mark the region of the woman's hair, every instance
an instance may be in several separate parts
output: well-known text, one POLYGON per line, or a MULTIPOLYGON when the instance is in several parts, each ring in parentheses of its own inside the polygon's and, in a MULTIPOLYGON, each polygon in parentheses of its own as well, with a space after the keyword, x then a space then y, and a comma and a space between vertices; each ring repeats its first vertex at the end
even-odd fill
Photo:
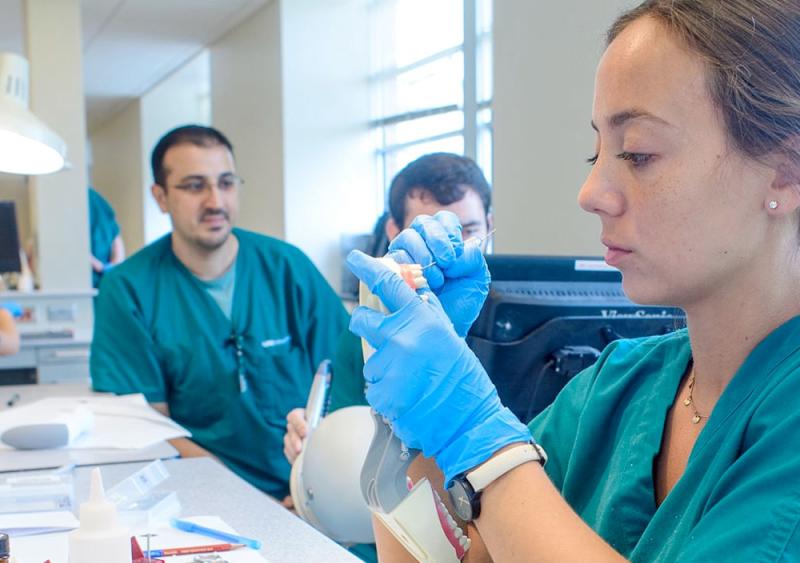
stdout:
POLYGON ((800 0, 648 0, 620 16, 610 29, 607 38, 609 44, 633 21, 645 16, 653 18, 703 58, 709 71, 709 91, 714 102, 722 111, 729 135, 738 151, 755 159, 780 150, 800 162, 800 143, 796 142, 800 131, 800 0))

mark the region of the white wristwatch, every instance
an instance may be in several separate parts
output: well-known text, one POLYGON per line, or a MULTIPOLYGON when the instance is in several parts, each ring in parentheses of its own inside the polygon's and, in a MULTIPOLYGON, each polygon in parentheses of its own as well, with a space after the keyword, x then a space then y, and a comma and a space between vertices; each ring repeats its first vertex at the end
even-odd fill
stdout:
POLYGON ((543 466, 547 459, 546 453, 540 445, 532 442, 511 448, 488 460, 476 469, 458 476, 454 479, 448 491, 456 512, 461 519, 467 522, 479 517, 481 508, 480 500, 482 491, 495 480, 518 466, 531 461, 537 461, 543 466))

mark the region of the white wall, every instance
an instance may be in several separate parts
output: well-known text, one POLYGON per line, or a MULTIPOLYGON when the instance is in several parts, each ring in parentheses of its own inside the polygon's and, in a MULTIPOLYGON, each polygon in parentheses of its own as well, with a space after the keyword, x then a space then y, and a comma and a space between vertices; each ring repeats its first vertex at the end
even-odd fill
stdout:
POLYGON ((91 132, 92 160, 91 182, 94 188, 108 200, 115 212, 127 253, 130 254, 144 244, 143 186, 145 181, 143 175, 142 156, 141 113, 139 100, 135 100, 120 113, 91 132))
POLYGON ((234 143, 238 170, 245 179, 240 226, 288 240, 305 251, 335 288, 339 287, 340 273, 339 236, 342 231, 370 230, 379 210, 372 188, 374 169, 368 138, 368 101, 365 81, 368 70, 368 35, 364 0, 274 0, 211 47, 212 105, 213 121, 234 143))
POLYGON ((578 0, 545 1, 541 0, 495 0, 494 5, 494 203, 496 226, 495 251, 505 253, 574 254, 601 254, 598 219, 580 209, 576 201, 578 191, 588 172, 586 160, 595 150, 595 136, 590 126, 595 66, 603 50, 605 31, 622 9, 636 4, 631 0, 605 0, 601 2, 578 0))
POLYGON ((87 183, 84 152, 86 136, 82 73, 80 2, 76 0, 25 0, 26 50, 30 65, 30 108, 64 139, 68 148, 68 159, 72 167, 54 174, 30 178, 32 212, 38 240, 38 276, 43 290, 82 290, 91 288, 87 183))
POLYGON ((161 212, 151 194, 150 188, 153 180, 150 162, 150 155, 158 140, 168 131, 180 125, 193 124, 209 125, 211 119, 210 100, 210 77, 209 54, 206 49, 141 97, 141 139, 144 215, 144 239, 145 245, 159 238, 171 230, 171 225, 168 215, 161 212))
POLYGON ((241 209, 238 224, 245 228, 281 238, 285 235, 283 175, 283 139, 280 36, 280 7, 277 0, 273 0, 210 47, 212 111, 213 124, 225 134, 234 146, 238 172, 246 181, 241 197, 241 209))
POLYGON ((203 51, 141 97, 133 101, 121 112, 92 131, 90 139, 93 151, 92 183, 107 198, 115 210, 129 255, 171 230, 168 216, 161 213, 151 195, 150 187, 153 181, 150 163, 150 155, 159 138, 169 130, 177 126, 190 123, 208 124, 210 120, 209 67, 208 51, 203 51))
POLYGON ((366 83, 369 67, 369 51, 367 11, 362 0, 287 0, 281 3, 281 15, 284 152, 284 184, 286 239, 304 249, 336 289, 340 287, 342 261, 339 233, 370 232, 383 206, 383 196, 375 192, 374 148, 369 135, 369 99, 366 83))

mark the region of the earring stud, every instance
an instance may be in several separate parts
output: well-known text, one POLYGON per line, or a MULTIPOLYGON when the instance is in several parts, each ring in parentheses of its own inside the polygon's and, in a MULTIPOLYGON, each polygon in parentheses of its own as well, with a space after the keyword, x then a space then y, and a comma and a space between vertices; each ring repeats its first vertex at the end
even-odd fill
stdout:
POLYGON ((770 200, 768 204, 769 209, 774 210, 778 208, 780 206, 779 205, 778 201, 774 200, 770 200))

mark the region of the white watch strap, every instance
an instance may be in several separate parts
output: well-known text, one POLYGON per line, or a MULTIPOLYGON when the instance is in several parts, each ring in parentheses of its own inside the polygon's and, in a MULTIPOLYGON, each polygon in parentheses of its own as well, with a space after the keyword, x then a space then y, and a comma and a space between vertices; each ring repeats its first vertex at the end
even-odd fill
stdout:
POLYGON ((539 449, 532 444, 526 444, 511 448, 492 458, 476 469, 466 474, 466 478, 476 492, 482 491, 491 483, 509 471, 524 463, 531 461, 536 461, 542 463, 545 459, 539 449))

